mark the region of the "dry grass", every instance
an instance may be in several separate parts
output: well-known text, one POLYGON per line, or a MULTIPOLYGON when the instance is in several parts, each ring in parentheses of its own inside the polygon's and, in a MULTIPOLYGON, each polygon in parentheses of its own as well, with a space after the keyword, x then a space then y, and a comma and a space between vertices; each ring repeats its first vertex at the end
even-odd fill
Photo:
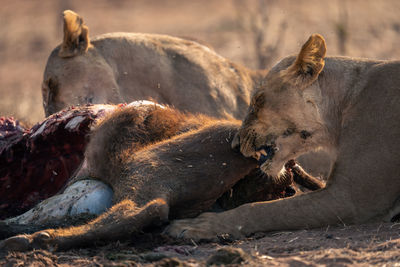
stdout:
MULTIPOLYGON (((213 46, 217 52, 230 59, 250 67, 255 67, 257 63, 253 34, 249 25, 251 19, 256 12, 259 1, 255 0, 242 1, 243 8, 237 8, 237 0, 194 0, 190 1, 168 0, 149 0, 145 1, 111 0, 84 1, 72 0, 55 0, 29 1, 1 0, 0 19, 0 91, 4 94, 0 99, 0 114, 6 116, 12 115, 30 122, 35 122, 43 118, 40 90, 43 71, 50 51, 62 40, 61 10, 68 8, 73 9, 84 17, 92 35, 115 31, 128 31, 162 33, 180 36, 191 36, 205 41, 213 46)), ((310 0, 283 0, 279 1, 267 0, 262 11, 268 14, 268 21, 266 25, 264 46, 274 46, 278 38, 282 23, 286 23, 287 27, 276 55, 269 55, 273 59, 271 63, 285 55, 295 53, 311 33, 318 32, 326 38, 328 46, 328 55, 339 54, 341 43, 337 25, 344 25, 341 5, 345 0, 330 1, 310 0)), ((395 0, 353 0, 346 3, 346 52, 349 56, 388 59, 395 59, 400 57, 400 2, 395 0)))

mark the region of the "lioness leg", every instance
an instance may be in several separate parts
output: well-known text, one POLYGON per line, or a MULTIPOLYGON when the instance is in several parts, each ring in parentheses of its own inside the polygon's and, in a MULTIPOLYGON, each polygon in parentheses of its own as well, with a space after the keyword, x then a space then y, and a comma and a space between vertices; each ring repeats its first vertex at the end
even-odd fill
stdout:
POLYGON ((219 237, 227 234, 234 238, 241 238, 256 232, 267 231, 310 228, 325 225, 347 222, 351 218, 352 208, 346 201, 350 198, 346 192, 333 192, 334 188, 325 188, 318 191, 312 192, 298 196, 274 201, 252 203, 243 205, 235 209, 220 213, 204 213, 193 219, 175 220, 164 232, 174 237, 197 240, 218 240, 219 237))
POLYGON ((162 199, 156 199, 139 208, 130 200, 124 200, 114 206, 106 213, 100 216, 87 224, 80 226, 61 229, 49 229, 35 233, 31 235, 20 235, 6 239, 0 243, 0 249, 15 251, 23 251, 33 249, 41 248, 57 250, 64 250, 73 247, 80 247, 90 245, 97 241, 106 240, 119 240, 126 239, 131 233, 135 233, 141 231, 143 227, 162 222, 168 220, 169 205, 162 199))

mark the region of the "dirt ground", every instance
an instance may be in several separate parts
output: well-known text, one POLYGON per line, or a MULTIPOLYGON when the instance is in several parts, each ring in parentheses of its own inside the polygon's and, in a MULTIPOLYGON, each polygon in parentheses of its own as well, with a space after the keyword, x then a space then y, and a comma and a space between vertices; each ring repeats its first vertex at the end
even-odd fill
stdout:
MULTIPOLYGON (((195 37, 209 44, 219 53, 235 62, 254 68, 259 68, 255 38, 254 24, 260 25, 264 37, 263 50, 268 56, 264 66, 268 68, 284 55, 295 53, 310 34, 317 32, 325 36, 328 47, 328 55, 343 55, 383 59, 395 59, 400 57, 400 1, 392 0, 339 0, 335 1, 303 0, 260 1, 256 0, 190 0, 148 0, 144 1, 110 0, 85 1, 71 0, 53 0, 29 1, 1 0, 0 23, 0 116, 13 116, 33 124, 44 117, 40 92, 43 71, 50 51, 62 40, 61 12, 65 9, 72 9, 82 15, 90 29, 91 36, 113 31, 148 32, 195 37)), ((92 248, 59 252, 38 251, 23 253, 0 254, 0 265, 11 266, 31 265, 36 266, 127 266, 131 265, 148 266, 194 266, 218 263, 217 258, 225 253, 225 263, 242 264, 256 266, 310 266, 325 265, 338 266, 349 265, 368 266, 372 265, 387 266, 400 266, 400 223, 387 223, 352 226, 344 225, 319 229, 259 234, 247 239, 223 244, 211 243, 207 244, 181 243, 155 233, 136 236, 128 243, 114 243, 92 248)))
POLYGON ((175 241, 155 233, 151 234, 143 234, 132 238, 130 243, 114 243, 87 249, 72 250, 65 252, 52 252, 41 250, 24 253, 11 253, 7 255, 0 255, 0 266, 7 266, 115 266, 198 266, 228 264, 234 265, 269 266, 372 266, 400 266, 400 223, 386 223, 384 224, 369 224, 353 226, 345 225, 318 229, 257 234, 247 239, 228 243, 210 243, 198 244, 189 241, 185 243, 175 241))

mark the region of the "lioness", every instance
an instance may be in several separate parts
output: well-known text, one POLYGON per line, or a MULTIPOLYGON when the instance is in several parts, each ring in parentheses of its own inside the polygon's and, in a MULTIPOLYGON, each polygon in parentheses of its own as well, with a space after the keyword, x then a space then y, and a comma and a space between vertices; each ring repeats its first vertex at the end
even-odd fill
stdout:
POLYGON ((233 237, 240 238, 259 231, 309 228, 341 223, 349 224, 380 220, 391 220, 400 210, 399 204, 400 188, 400 141, 400 62, 357 59, 342 57, 325 57, 326 45, 322 36, 314 33, 303 46, 297 57, 288 57, 279 62, 267 75, 264 87, 254 92, 248 112, 232 146, 240 145, 241 152, 248 157, 258 157, 267 151, 274 151, 260 167, 266 172, 278 174, 285 161, 308 151, 324 147, 335 156, 335 162, 330 174, 326 188, 311 193, 276 201, 247 204, 223 213, 204 213, 195 219, 177 220, 166 231, 171 235, 195 240, 204 239, 213 240, 220 234, 229 234, 233 237))
POLYGON ((219 55, 209 48, 194 41, 164 35, 133 33, 111 33, 102 35, 89 39, 89 30, 79 15, 67 9, 64 13, 64 38, 62 44, 54 49, 48 59, 42 85, 43 106, 47 116, 68 106, 92 103, 96 104, 130 102, 135 100, 152 99, 159 103, 171 105, 183 111, 206 114, 216 117, 230 117, 243 119, 243 115, 248 106, 251 92, 258 84, 265 73, 264 71, 253 71, 233 63, 219 55))

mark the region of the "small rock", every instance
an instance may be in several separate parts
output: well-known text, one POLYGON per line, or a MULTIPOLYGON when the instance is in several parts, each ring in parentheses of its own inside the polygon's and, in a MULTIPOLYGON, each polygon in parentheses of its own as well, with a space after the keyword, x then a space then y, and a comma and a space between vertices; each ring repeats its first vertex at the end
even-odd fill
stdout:
POLYGON ((106 255, 106 258, 113 261, 129 260, 131 261, 140 262, 141 260, 141 258, 137 255, 133 254, 117 253, 110 253, 106 255))
POLYGON ((149 253, 144 253, 140 254, 140 257, 144 260, 150 262, 159 261, 167 257, 166 255, 162 253, 148 252, 149 253))
POLYGON ((224 247, 225 248, 218 249, 214 254, 209 257, 206 263, 207 266, 214 265, 215 265, 238 264, 250 259, 250 256, 246 253, 240 248, 224 247))
POLYGON ((155 266, 160 267, 182 267, 189 266, 184 262, 174 257, 172 258, 165 258, 160 261, 156 262, 155 265, 155 266))

